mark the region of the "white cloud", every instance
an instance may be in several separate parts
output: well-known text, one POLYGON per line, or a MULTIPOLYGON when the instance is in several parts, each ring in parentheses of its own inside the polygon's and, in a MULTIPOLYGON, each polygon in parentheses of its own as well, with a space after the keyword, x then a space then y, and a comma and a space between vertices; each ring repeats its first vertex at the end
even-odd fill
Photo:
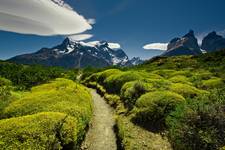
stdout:
POLYGON ((225 28, 224 30, 218 31, 218 34, 224 36, 225 36, 225 28))
POLYGON ((201 45, 202 43, 203 38, 208 35, 208 32, 201 32, 203 33, 199 33, 196 35, 197 41, 198 39, 198 44, 201 45))
MULTIPOLYGON (((122 46, 118 43, 108 43, 108 47, 112 49, 120 49, 121 47, 122 46)), ((86 43, 89 44, 91 46, 96 46, 101 44, 101 42, 99 41, 93 41, 86 43)))
POLYGON ((64 2, 64 0, 52 0, 52 1, 62 7, 66 8, 70 10, 73 10, 73 8, 69 5, 64 2))
POLYGON ((92 28, 86 19, 75 11, 70 9, 71 8, 60 0, 0 0, 0 30, 15 32, 25 34, 33 34, 46 36, 49 35, 69 35, 74 34, 81 33, 92 28))
POLYGON ((120 44, 116 43, 108 43, 109 46, 108 47, 112 49, 117 49, 121 48, 120 44))
POLYGON ((96 20, 92 18, 88 19, 87 18, 87 22, 92 25, 96 24, 96 20))
POLYGON ((93 37, 93 35, 91 34, 80 34, 76 35, 72 35, 68 36, 71 40, 76 41, 81 41, 89 39, 93 37))
POLYGON ((148 44, 142 47, 145 49, 148 50, 163 50, 163 51, 167 50, 168 43, 150 43, 152 44, 148 44))

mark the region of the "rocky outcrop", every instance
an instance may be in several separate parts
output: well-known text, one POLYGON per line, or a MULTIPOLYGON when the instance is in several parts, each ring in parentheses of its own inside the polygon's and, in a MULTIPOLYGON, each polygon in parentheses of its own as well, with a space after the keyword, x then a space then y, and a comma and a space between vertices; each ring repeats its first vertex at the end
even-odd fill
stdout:
POLYGON ((207 52, 219 51, 220 50, 225 49, 225 38, 224 38, 216 33, 215 31, 214 31, 210 33, 203 39, 201 49, 205 50, 207 52))
POLYGON ((198 55, 202 53, 198 44, 198 42, 194 34, 194 31, 192 30, 190 30, 189 33, 188 33, 181 38, 174 38, 173 41, 172 39, 168 45, 167 50, 161 55, 164 56, 170 56, 187 55, 198 55))

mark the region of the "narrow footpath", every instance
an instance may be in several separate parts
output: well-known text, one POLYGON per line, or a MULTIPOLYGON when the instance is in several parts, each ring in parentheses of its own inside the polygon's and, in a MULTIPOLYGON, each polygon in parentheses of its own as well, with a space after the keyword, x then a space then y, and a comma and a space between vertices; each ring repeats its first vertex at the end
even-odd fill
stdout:
POLYGON ((115 121, 114 119, 113 112, 112 108, 108 105, 102 97, 96 93, 96 91, 91 89, 91 93, 93 98, 93 103, 94 109, 93 116, 88 133, 87 134, 84 142, 82 145, 82 150, 115 150, 117 149, 116 140, 116 136, 113 130, 113 126, 115 125, 115 121))

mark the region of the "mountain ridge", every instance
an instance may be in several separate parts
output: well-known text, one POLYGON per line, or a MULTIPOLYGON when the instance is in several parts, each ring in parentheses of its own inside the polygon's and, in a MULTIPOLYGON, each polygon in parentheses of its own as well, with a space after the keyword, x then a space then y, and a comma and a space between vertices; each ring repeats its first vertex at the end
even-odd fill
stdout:
POLYGON ((99 68, 111 66, 130 66, 134 64, 138 64, 143 62, 142 60, 138 59, 130 61, 126 53, 118 46, 113 43, 109 43, 106 41, 95 41, 86 43, 82 41, 75 41, 67 37, 62 43, 54 47, 50 48, 43 48, 36 52, 28 54, 19 55, 9 59, 9 61, 24 64, 39 64, 47 66, 58 66, 66 68, 77 68, 94 67, 99 68))

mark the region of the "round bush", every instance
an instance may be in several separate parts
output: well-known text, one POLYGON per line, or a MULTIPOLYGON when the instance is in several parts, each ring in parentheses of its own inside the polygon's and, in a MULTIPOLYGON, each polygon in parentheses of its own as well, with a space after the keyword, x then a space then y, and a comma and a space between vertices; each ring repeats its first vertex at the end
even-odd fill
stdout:
POLYGON ((165 69, 159 69, 161 70, 156 70, 152 72, 155 74, 157 74, 163 77, 168 78, 169 77, 176 72, 175 70, 165 69))
POLYGON ((133 108, 134 104, 135 106, 136 101, 139 97, 147 92, 152 91, 154 90, 153 85, 151 83, 147 83, 143 81, 130 81, 132 82, 128 82, 124 84, 121 90, 121 94, 120 94, 123 101, 128 107, 133 108))
POLYGON ((3 78, 0 77, 0 87, 3 86, 11 86, 12 84, 12 82, 10 80, 3 78))
POLYGON ((207 89, 220 88, 224 86, 224 81, 220 78, 212 78, 208 80, 203 80, 202 83, 201 87, 205 89, 207 89))
POLYGON ((135 80, 139 80, 143 78, 140 73, 133 71, 126 71, 128 72, 123 72, 113 75, 109 76, 104 82, 104 84, 106 88, 106 90, 110 93, 118 94, 119 96, 120 92, 120 91, 123 85, 127 82, 133 81, 135 80))
POLYGON ((197 89, 196 87, 186 84, 178 83, 174 83, 176 84, 171 84, 170 89, 170 90, 183 96, 186 98, 186 97, 190 97, 192 98, 201 94, 205 94, 208 92, 206 91, 197 89))
POLYGON ((92 99, 90 94, 88 90, 84 86, 77 84, 70 80, 64 79, 57 79, 50 83, 34 87, 31 90, 31 92, 28 92, 21 97, 21 98, 14 101, 4 108, 2 115, 6 118, 12 117, 16 117, 25 115, 29 115, 41 112, 61 112, 77 118, 83 126, 85 128, 89 122, 91 117, 92 111, 92 99))
POLYGON ((0 145, 1 149, 25 149, 23 150, 34 149, 42 150, 51 149, 64 149, 62 148, 72 149, 77 148, 82 139, 79 134, 80 127, 79 127, 76 119, 72 117, 67 116, 66 114, 60 113, 42 112, 44 113, 39 113, 34 115, 30 115, 21 117, 0 120, 0 145))
POLYGON ((174 83, 181 83, 191 85, 193 84, 188 80, 190 79, 185 76, 181 75, 177 75, 175 76, 174 76, 170 78, 169 77, 169 81, 173 82, 174 83))
POLYGON ((181 95, 172 92, 166 91, 155 91, 157 92, 152 92, 145 94, 138 99, 136 103, 136 108, 132 111, 135 113, 134 120, 136 122, 140 124, 145 124, 152 129, 159 129, 164 128, 165 124, 165 119, 169 113, 175 109, 177 105, 185 100, 181 95))

